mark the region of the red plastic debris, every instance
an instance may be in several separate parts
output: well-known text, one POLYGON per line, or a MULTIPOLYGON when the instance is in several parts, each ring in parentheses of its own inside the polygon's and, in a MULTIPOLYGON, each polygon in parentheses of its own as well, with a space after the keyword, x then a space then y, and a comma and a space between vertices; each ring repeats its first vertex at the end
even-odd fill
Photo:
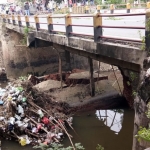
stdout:
POLYGON ((45 125, 49 124, 50 121, 49 120, 47 117, 43 117, 42 121, 45 125))

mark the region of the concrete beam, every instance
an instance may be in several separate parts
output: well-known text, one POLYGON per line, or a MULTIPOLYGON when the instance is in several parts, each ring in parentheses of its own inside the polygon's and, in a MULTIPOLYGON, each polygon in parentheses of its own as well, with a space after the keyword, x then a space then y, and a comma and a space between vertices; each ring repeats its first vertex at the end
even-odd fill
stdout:
MULTIPOLYGON (((31 34, 32 38, 34 32, 34 38, 35 38, 50 42, 58 45, 65 50, 67 50, 83 56, 92 58, 93 59, 101 61, 106 63, 111 64, 122 67, 123 68, 128 69, 139 72, 143 65, 142 66, 145 56, 146 58, 147 52, 142 50, 141 50, 135 46, 132 46, 120 44, 118 43, 116 44, 108 42, 102 42, 96 43, 91 39, 75 37, 69 37, 69 38, 64 35, 56 34, 50 34, 46 31, 37 31, 33 30, 32 33, 31 33, 30 32, 28 36, 30 37, 30 35, 31 34)), ((23 28, 21 27, 15 26, 11 24, 6 24, 6 27, 13 30, 23 34, 23 28)))

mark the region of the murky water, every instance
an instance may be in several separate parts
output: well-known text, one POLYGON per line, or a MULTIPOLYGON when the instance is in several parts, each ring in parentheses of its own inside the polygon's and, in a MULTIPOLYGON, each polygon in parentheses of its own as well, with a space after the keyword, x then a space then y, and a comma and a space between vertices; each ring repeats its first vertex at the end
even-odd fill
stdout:
MULTIPOLYGON (((68 131, 73 135, 73 142, 76 143, 82 143, 82 144, 86 150, 96 150, 96 148, 97 144, 98 144, 102 145, 105 149, 106 150, 130 150, 132 149, 133 129, 134 111, 126 109, 124 110, 120 109, 122 110, 98 110, 86 113, 78 114, 74 116, 73 125, 74 129, 76 130, 77 134, 75 134, 72 130, 68 131)), ((32 146, 21 147, 17 142, 9 141, 2 141, 2 150, 21 150, 19 149, 26 150, 32 150, 32 146)), ((66 146, 70 145, 70 141, 66 138, 63 143, 66 146)))

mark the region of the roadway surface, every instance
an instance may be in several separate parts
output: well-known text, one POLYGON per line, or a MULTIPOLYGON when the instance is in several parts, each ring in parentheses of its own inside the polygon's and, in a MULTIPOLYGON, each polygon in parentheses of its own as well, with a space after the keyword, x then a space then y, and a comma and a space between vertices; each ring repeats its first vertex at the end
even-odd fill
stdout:
MULTIPOLYGON (((103 25, 112 26, 122 26, 141 27, 145 27, 145 15, 141 15, 143 16, 128 16, 110 17, 103 17, 102 22, 103 25)), ((109 28, 103 28, 103 36, 107 36, 123 38, 129 38, 133 39, 142 40, 142 37, 145 36, 145 30, 143 29, 127 29, 121 28, 123 29, 109 28)), ((93 19, 92 17, 72 17, 72 24, 77 25, 93 25, 93 19)), ((73 32, 82 34, 93 35, 93 27, 79 27, 73 26, 73 32)), ((47 30, 47 19, 45 18, 40 18, 39 21, 43 24, 40 24, 40 28, 46 30, 47 30)), ((60 17, 61 18, 53 18, 53 23, 56 24, 65 24, 65 19, 60 17)), ((65 25, 54 25, 54 30, 62 32, 65 32, 65 25)), ((29 21, 33 23, 30 23, 30 26, 35 27, 35 23, 33 16, 31 16, 29 20, 29 21)), ((24 17, 23 16, 20 20, 25 21, 24 17)), ((55 16, 64 16, 64 14, 62 15, 53 15, 55 16)), ((23 25, 25 25, 25 22, 22 22, 23 25)), ((85 16, 84 14, 81 15, 85 16)), ((79 14, 77 15, 79 16, 79 14)))

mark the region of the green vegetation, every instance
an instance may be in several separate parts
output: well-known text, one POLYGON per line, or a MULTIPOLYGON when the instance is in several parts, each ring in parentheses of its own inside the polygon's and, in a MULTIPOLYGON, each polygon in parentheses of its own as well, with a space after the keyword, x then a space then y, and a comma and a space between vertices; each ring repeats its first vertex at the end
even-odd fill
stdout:
MULTIPOLYGON (((32 148, 36 149, 47 150, 73 150, 73 148, 74 147, 70 146, 66 148, 64 148, 62 144, 53 143, 49 146, 52 146, 50 147, 47 145, 43 144, 39 144, 39 146, 35 146, 32 148)), ((76 143, 75 145, 75 149, 78 150, 85 150, 85 149, 80 143, 76 143)))
POLYGON ((137 76, 135 72, 130 71, 130 77, 131 81, 133 81, 137 79, 137 76))
POLYGON ((104 146, 103 148, 102 146, 98 144, 96 148, 96 150, 104 150, 104 146))
MULTIPOLYGON (((35 149, 48 150, 74 150, 74 148, 71 146, 70 146, 66 148, 64 148, 62 144, 54 143, 51 144, 50 147, 47 145, 41 143, 41 144, 38 145, 40 146, 36 146, 32 147, 35 149)), ((77 150, 85 150, 85 148, 80 144, 82 143, 75 143, 75 149, 77 150)), ((103 148, 99 143, 96 148, 96 150, 104 150, 104 146, 103 148)))
POLYGON ((137 135, 135 137, 139 138, 138 139, 139 142, 141 140, 150 141, 150 129, 148 129, 140 127, 140 130, 139 130, 137 135))
POLYGON ((24 35, 22 40, 21 41, 22 44, 26 45, 27 43, 27 37, 30 30, 28 27, 25 27, 24 30, 24 35))

